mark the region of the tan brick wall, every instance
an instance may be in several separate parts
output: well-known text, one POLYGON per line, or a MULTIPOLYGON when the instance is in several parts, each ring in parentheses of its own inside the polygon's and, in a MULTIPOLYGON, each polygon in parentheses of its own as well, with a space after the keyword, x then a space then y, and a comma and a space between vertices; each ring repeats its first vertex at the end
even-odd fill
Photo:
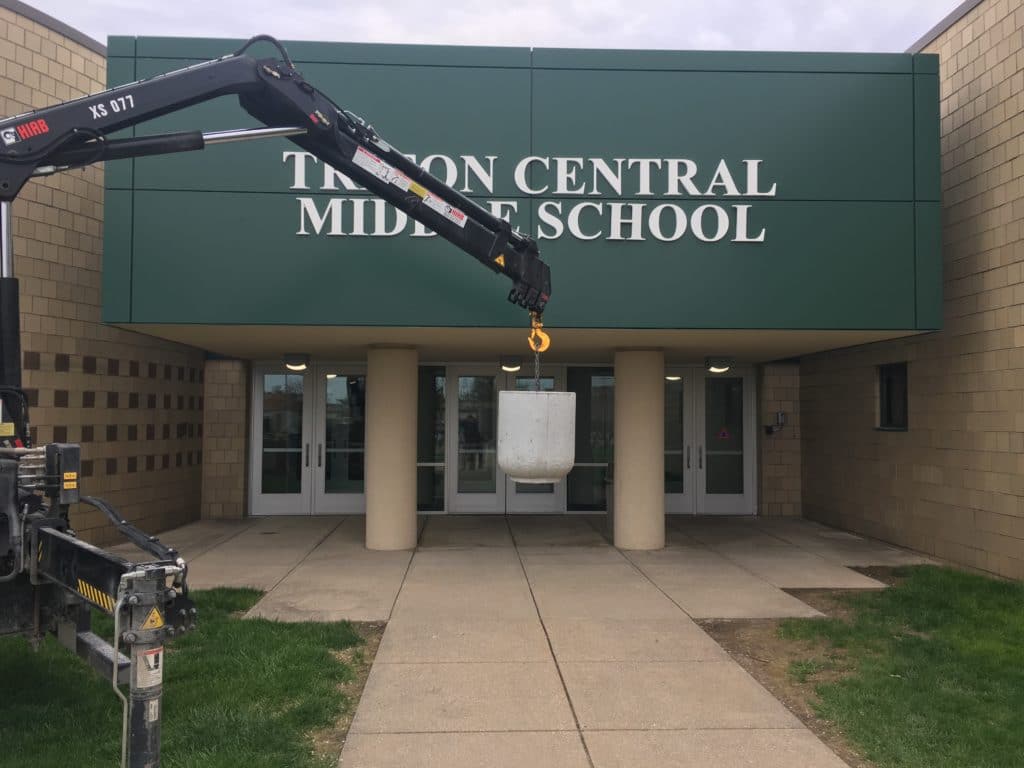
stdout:
POLYGON ((925 52, 940 54, 943 216, 944 304, 943 331, 926 336, 819 355, 802 361, 804 514, 1001 575, 1024 579, 1024 231, 1024 6, 1020 0, 989 0, 980 4, 929 45, 925 52), (876 365, 908 360, 909 432, 876 432, 876 365))
POLYGON ((249 370, 247 362, 235 360, 212 360, 207 362, 204 380, 204 399, 205 403, 203 441, 202 518, 240 519, 245 516, 247 509, 248 404, 249 370))
POLYGON ((798 364, 769 364, 760 367, 758 375, 758 400, 759 500, 758 513, 763 516, 801 516, 801 499, 801 429, 800 406, 800 368, 798 364), (774 424, 779 411, 785 412, 785 427, 771 435, 765 434, 764 425, 774 424))
MULTIPOLYGON (((107 498, 126 517, 155 532, 199 517, 203 353, 100 324, 103 193, 103 168, 93 167, 29 182, 14 206, 15 273, 20 279, 24 385, 30 397, 33 429, 37 445, 59 439, 83 444, 82 488, 86 493, 107 498)), ((0 7, 0 111, 9 116, 101 90, 105 84, 104 56, 8 9, 0 7)), ((85 538, 101 544, 114 539, 114 532, 99 512, 83 507, 73 512, 72 523, 85 538)))

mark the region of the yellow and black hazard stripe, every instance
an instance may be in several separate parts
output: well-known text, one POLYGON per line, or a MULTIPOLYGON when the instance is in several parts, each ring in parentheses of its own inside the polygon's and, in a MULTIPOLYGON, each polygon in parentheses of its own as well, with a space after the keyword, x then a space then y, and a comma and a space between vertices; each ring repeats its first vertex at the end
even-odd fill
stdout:
POLYGON ((88 600, 102 609, 112 613, 115 606, 115 602, 114 598, 81 579, 77 579, 77 591, 88 600))

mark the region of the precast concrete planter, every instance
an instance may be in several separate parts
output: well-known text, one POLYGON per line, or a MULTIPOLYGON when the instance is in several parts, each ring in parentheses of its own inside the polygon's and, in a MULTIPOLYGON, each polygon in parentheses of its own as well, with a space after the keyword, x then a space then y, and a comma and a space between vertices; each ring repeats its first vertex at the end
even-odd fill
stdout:
POLYGON ((498 429, 497 456, 499 467, 512 480, 523 483, 552 483, 563 479, 573 467, 575 448, 575 422, 576 394, 572 392, 530 391, 500 391, 498 402, 498 429))

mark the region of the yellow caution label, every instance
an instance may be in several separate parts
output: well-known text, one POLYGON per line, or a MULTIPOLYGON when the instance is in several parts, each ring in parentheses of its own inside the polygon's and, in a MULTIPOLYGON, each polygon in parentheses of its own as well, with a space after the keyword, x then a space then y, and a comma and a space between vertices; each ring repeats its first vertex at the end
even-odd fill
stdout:
POLYGON ((66 481, 72 481, 77 480, 78 475, 77 472, 65 472, 63 475, 63 479, 66 481))
POLYGON ((0 437, 11 437, 15 435, 15 426, 13 422, 0 422, 0 437))
POLYGON ((503 254, 499 254, 499 256, 493 262, 504 269, 506 262, 503 254))
POLYGON ((421 185, 415 182, 410 182, 409 187, 409 191, 421 198, 425 198, 428 194, 428 190, 421 185))
POLYGON ((164 626, 164 620, 162 615, 158 609, 154 606, 148 615, 145 621, 141 627, 142 630, 149 630, 158 629, 164 626))
POLYGON ((103 592, 82 579, 78 579, 77 584, 77 592, 88 600, 108 612, 113 612, 115 604, 113 597, 103 592))
POLYGON ((65 481, 63 484, 63 490, 70 490, 77 489, 77 481, 65 481))

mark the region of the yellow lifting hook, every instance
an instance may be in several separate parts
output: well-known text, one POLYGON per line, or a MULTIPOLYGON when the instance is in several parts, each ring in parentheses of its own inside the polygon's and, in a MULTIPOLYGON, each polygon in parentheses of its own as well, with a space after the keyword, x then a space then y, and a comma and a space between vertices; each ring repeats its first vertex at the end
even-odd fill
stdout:
POLYGON ((531 322, 531 333, 528 339, 531 349, 536 353, 544 353, 550 346, 551 341, 549 335, 543 331, 543 325, 540 314, 536 312, 530 312, 531 322))

